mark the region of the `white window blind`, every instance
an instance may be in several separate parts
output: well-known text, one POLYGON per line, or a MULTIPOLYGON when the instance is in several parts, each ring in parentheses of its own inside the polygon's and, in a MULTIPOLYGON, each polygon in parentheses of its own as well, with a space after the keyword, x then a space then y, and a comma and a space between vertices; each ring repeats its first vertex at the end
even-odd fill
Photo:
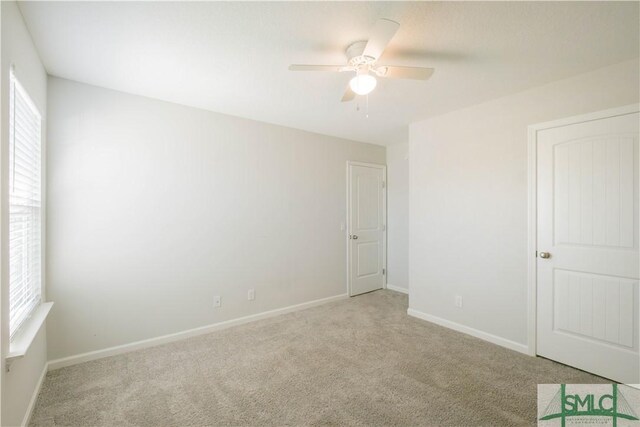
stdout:
POLYGON ((10 103, 9 142, 10 146, 9 169, 9 274, 10 278, 9 293, 10 337, 13 337, 15 333, 40 303, 41 299, 41 119, 39 112, 12 72, 10 82, 10 103))

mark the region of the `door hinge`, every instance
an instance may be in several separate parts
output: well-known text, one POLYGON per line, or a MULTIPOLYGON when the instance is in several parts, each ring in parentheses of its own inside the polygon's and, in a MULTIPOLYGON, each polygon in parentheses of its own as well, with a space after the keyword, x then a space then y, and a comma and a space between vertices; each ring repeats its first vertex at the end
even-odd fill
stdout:
POLYGON ((385 275, 386 274, 386 270, 384 267, 382 270, 382 274, 385 275))
POLYGON ((382 181, 382 188, 385 188, 386 184, 386 182, 384 181, 382 181))
POLYGON ((382 225, 382 231, 386 231, 386 225, 382 225))

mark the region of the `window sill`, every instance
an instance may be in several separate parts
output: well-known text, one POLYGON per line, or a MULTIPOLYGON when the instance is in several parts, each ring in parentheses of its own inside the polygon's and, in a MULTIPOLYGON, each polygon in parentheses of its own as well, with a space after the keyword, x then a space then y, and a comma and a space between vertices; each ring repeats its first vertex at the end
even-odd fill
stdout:
POLYGON ((9 353, 6 359, 7 363, 10 363, 15 360, 24 357, 44 323, 53 305, 53 302, 47 302, 41 304, 16 334, 10 343, 9 348, 9 353))

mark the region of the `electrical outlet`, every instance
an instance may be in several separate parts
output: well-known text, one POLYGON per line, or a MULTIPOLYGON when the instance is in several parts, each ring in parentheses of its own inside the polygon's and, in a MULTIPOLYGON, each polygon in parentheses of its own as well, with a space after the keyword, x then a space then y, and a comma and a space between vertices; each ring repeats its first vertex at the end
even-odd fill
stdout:
POLYGON ((255 291, 254 289, 250 289, 248 291, 247 298, 250 302, 251 301, 255 299, 255 291))
POLYGON ((457 308, 462 308, 463 306, 463 300, 462 296, 456 295, 455 297, 455 301, 454 303, 457 308))
POLYGON ((221 297, 219 296, 214 296, 213 301, 213 306, 214 308, 218 308, 221 307, 221 297))

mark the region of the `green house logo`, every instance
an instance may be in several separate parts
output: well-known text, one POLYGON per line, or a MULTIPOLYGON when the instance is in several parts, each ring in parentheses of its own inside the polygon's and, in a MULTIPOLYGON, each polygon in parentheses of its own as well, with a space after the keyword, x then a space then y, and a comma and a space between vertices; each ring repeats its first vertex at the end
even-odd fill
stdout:
MULTIPOLYGON (((576 421, 582 421, 586 424, 594 424, 586 417, 604 417, 609 418, 613 426, 616 427, 620 419, 635 421, 640 420, 617 384, 612 384, 610 392, 600 393, 592 392, 568 393, 566 384, 561 384, 558 390, 544 410, 542 416, 538 419, 541 421, 559 419, 562 427, 565 427, 567 418, 576 417, 585 417, 580 420, 574 419, 576 421)), ((578 422, 575 424, 582 424, 578 422)))

